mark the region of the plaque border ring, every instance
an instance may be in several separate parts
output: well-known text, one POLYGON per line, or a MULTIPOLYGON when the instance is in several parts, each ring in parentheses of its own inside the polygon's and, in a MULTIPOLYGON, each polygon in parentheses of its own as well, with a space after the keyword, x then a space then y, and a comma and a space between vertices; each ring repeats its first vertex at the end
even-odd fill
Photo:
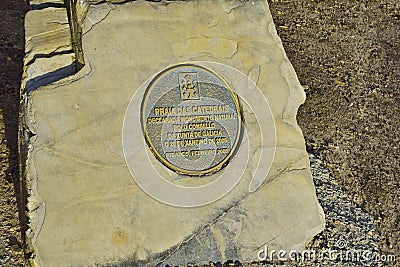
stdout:
MULTIPOLYGON (((142 129, 146 142, 150 149, 158 160, 167 167, 179 174, 194 176, 200 176, 215 173, 227 165, 236 152, 242 136, 242 115, 240 103, 238 97, 226 80, 220 75, 205 67, 190 63, 180 63, 171 66, 158 73, 151 81, 147 87, 141 105, 141 112, 140 116, 142 129), (146 120, 144 112, 149 98, 153 89, 161 78, 172 71, 181 68, 199 69, 215 77, 223 84, 224 88, 229 94, 233 101, 235 108, 235 112, 237 115, 237 122, 236 137, 232 145, 228 154, 219 162, 217 164, 202 170, 187 170, 175 165, 167 160, 166 158, 159 153, 154 145, 152 140, 149 135, 147 126, 145 120, 146 120)), ((172 88, 168 88, 170 91, 172 88)))

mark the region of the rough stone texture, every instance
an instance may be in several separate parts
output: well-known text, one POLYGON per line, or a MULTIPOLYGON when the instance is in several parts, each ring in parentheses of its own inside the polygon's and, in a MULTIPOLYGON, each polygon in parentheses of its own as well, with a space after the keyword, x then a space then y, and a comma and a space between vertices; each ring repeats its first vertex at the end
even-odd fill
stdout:
POLYGON ((29 3, 32 7, 34 9, 39 9, 53 6, 54 7, 59 7, 64 6, 64 0, 30 0, 29 3))
MULTIPOLYGON (((295 119, 298 107, 305 99, 305 95, 287 58, 273 24, 266 2, 225 2, 209 1, 165 4, 138 1, 114 6, 107 3, 90 6, 84 18, 82 42, 86 65, 75 75, 36 89, 27 94, 24 113, 25 125, 33 134, 29 141, 26 179, 30 194, 28 206, 30 221, 29 241, 34 253, 34 263, 40 266, 85 266, 97 264, 107 266, 154 266, 162 263, 175 265, 232 259, 247 261, 257 260, 257 251, 266 243, 270 249, 302 249, 311 237, 323 229, 324 217, 316 198, 303 138, 295 119), (121 142, 122 124, 128 103, 137 88, 150 77, 170 64, 194 60, 207 60, 227 64, 246 74, 256 82, 270 104, 276 125, 276 154, 271 170, 264 184, 253 193, 248 192, 252 169, 248 167, 242 180, 229 194, 217 202, 199 208, 180 208, 166 205, 149 197, 134 183, 124 160, 121 142)), ((244 110, 250 141, 257 133, 249 108, 244 105, 244 110)), ((42 63, 44 74, 54 71, 53 66, 42 63)), ((253 162, 258 148, 253 147, 251 153, 253 162)))
POLYGON ((64 4, 64 0, 30 0, 29 3, 31 5, 38 5, 48 3, 46 4, 51 3, 64 4))
POLYGON ((56 81, 74 73, 74 53, 72 49, 70 30, 66 8, 52 8, 54 7, 41 10, 35 10, 28 12, 25 18, 26 40, 25 50, 26 54, 24 61, 25 65, 23 81, 23 86, 26 91, 34 90, 39 87, 56 81))

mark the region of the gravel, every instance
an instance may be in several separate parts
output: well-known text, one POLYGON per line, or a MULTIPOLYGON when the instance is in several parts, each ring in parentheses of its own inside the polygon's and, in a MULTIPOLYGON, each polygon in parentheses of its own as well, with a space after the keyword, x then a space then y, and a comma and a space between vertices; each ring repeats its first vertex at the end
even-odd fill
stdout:
MULTIPOLYGON (((362 209, 353 201, 350 198, 339 185, 338 180, 324 167, 324 163, 313 155, 309 154, 311 169, 318 199, 324 211, 326 218, 326 226, 325 230, 316 236, 310 241, 305 250, 300 252, 297 260, 278 261, 277 260, 254 263, 233 264, 235 262, 227 263, 221 266, 242 266, 246 267, 277 266, 338 266, 346 266, 350 267, 367 266, 395 266, 395 262, 396 258, 390 254, 381 254, 378 246, 378 242, 380 237, 375 228, 374 219, 370 214, 362 209)), ((205 266, 217 266, 217 263, 211 263, 205 266)))

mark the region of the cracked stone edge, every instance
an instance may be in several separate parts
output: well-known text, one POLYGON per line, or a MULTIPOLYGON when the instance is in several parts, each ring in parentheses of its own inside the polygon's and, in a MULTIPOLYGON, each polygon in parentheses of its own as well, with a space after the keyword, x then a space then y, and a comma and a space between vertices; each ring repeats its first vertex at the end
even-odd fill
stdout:
MULTIPOLYGON (((79 40, 80 36, 80 32, 77 25, 73 26, 71 22, 76 14, 76 10, 72 7, 74 0, 54 0, 52 1, 30 0, 31 10, 26 14, 25 21, 25 29, 28 27, 35 27, 35 22, 42 21, 44 25, 48 25, 52 23, 57 23, 52 16, 45 16, 53 12, 58 13, 60 18, 64 17, 63 21, 67 21, 67 26, 54 30, 36 28, 33 36, 26 36, 24 64, 20 90, 20 109, 19 116, 20 120, 18 145, 19 144, 21 185, 21 189, 20 193, 21 197, 20 208, 26 212, 22 222, 26 231, 23 235, 25 246, 25 254, 29 256, 29 262, 31 266, 40 266, 40 257, 36 253, 35 242, 43 224, 45 215, 45 204, 37 190, 37 178, 33 154, 37 153, 41 149, 31 145, 36 139, 34 115, 34 109, 29 99, 29 94, 36 89, 55 83, 77 73, 84 66, 83 55, 79 40), (57 37, 57 31, 69 35, 69 40, 64 39, 53 51, 46 50, 46 47, 40 47, 36 50, 32 50, 32 42, 35 47, 33 38, 45 38, 52 34, 57 37), (44 64, 48 67, 43 72, 39 67, 44 64)), ((46 45, 46 41, 41 43, 46 45)), ((81 73, 85 76, 87 73, 81 73)))

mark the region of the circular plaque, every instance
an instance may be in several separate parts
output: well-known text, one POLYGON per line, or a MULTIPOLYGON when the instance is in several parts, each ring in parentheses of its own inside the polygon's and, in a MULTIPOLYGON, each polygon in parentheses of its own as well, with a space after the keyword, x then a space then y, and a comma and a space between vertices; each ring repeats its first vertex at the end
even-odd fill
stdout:
POLYGON ((232 91, 228 85, 220 76, 208 69, 194 64, 179 64, 168 68, 156 75, 147 88, 141 105, 141 119, 142 129, 147 143, 157 159, 169 168, 181 174, 192 175, 203 175, 216 172, 225 166, 236 150, 241 134, 241 116, 238 98, 232 91))

